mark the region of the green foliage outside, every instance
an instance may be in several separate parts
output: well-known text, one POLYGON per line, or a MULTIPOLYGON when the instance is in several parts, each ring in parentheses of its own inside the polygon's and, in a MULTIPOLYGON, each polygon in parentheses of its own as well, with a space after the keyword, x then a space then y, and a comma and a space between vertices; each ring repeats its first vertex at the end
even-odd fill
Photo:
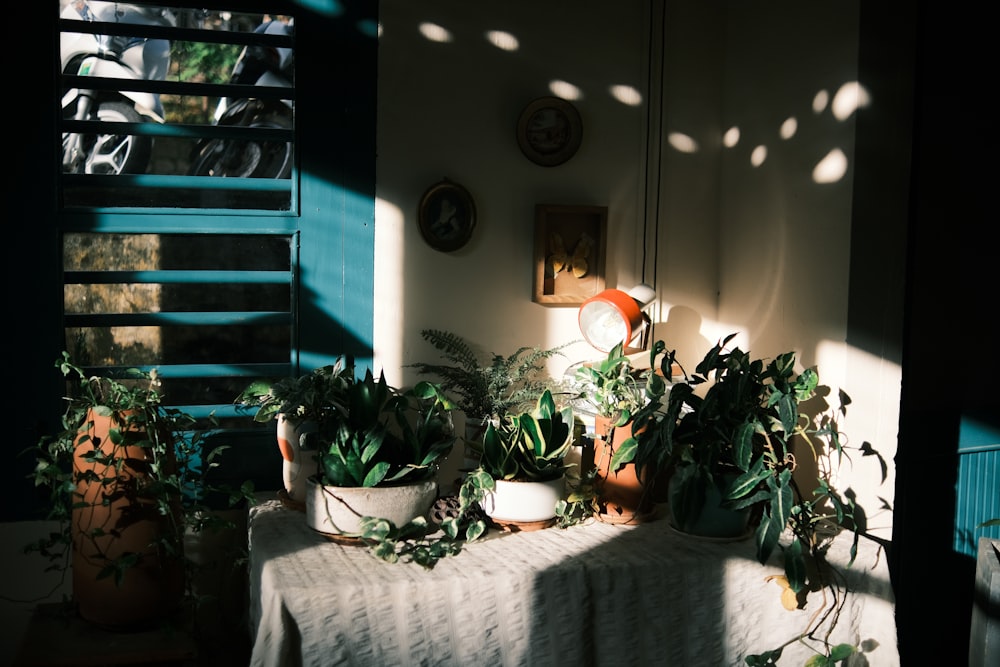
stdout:
MULTIPOLYGON (((238 45, 177 41, 172 44, 171 53, 172 64, 170 78, 182 82, 227 83, 242 47, 238 45)), ((174 95, 164 95, 163 99, 167 123, 189 123, 200 124, 211 123, 217 99, 201 97, 185 97, 174 95)))

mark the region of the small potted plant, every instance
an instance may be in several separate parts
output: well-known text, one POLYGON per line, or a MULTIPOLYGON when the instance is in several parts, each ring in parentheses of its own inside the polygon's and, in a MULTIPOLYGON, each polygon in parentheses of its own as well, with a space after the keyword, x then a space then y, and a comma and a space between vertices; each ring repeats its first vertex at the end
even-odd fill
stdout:
MULTIPOLYGON (((450 452, 455 439, 450 412, 454 406, 435 383, 424 381, 405 391, 388 385, 382 373, 377 381, 369 368, 362 379, 346 374, 343 395, 334 399, 333 408, 316 428, 318 472, 307 480, 306 511, 308 526, 331 537, 357 542, 363 530, 362 519, 368 517, 387 519, 397 528, 427 514, 437 494, 437 475, 439 463, 450 452)), ((347 366, 353 368, 353 360, 348 359, 347 366)))
POLYGON ((234 402, 239 408, 255 410, 253 419, 260 424, 276 420, 276 439, 282 457, 283 501, 293 508, 305 510, 306 479, 317 472, 315 433, 319 424, 331 417, 335 404, 341 401, 349 383, 353 381, 356 368, 341 356, 334 364, 321 367, 297 377, 282 378, 275 381, 264 379, 254 381, 241 392, 234 402))
POLYGON ((463 486, 469 485, 482 491, 481 506, 494 523, 504 527, 520 530, 530 530, 548 527, 555 523, 557 505, 565 497, 565 473, 570 466, 564 461, 574 439, 574 423, 572 407, 557 408, 550 390, 546 389, 538 399, 533 410, 507 415, 498 424, 488 423, 483 438, 480 466, 468 476, 463 486))
POLYGON ((32 476, 36 486, 48 488, 50 501, 46 518, 59 524, 57 531, 27 547, 25 551, 37 551, 60 567, 72 569, 72 602, 79 616, 97 625, 120 630, 138 629, 169 620, 197 597, 194 585, 195 561, 185 554, 185 536, 235 527, 211 505, 222 494, 234 505, 253 499, 250 482, 237 489, 214 485, 208 475, 218 464, 223 447, 207 448, 193 416, 163 404, 158 373, 130 369, 119 379, 87 375, 65 352, 55 364, 70 385, 60 432, 42 437, 36 446, 26 451, 37 458, 32 476))
POLYGON ((465 443, 467 468, 475 467, 479 457, 478 447, 487 423, 491 420, 495 423, 508 412, 531 407, 549 383, 542 363, 560 352, 561 347, 545 349, 523 346, 506 356, 494 353, 486 359, 465 339, 454 333, 432 329, 421 330, 422 337, 439 351, 445 361, 437 363, 410 363, 419 373, 437 376, 441 387, 466 417, 465 443))
MULTIPOLYGON (((592 486, 594 514, 601 520, 610 523, 640 523, 651 516, 654 503, 652 484, 655 479, 634 462, 636 447, 636 417, 651 405, 655 405, 666 390, 666 380, 651 365, 650 369, 637 369, 623 350, 622 342, 609 351, 604 359, 577 367, 573 383, 579 397, 595 414, 595 438, 593 458, 593 473, 590 478, 592 486)), ((651 361, 664 351, 663 343, 658 341, 651 355, 651 361)), ((663 355, 663 363, 669 366, 673 361, 673 352, 663 355)))

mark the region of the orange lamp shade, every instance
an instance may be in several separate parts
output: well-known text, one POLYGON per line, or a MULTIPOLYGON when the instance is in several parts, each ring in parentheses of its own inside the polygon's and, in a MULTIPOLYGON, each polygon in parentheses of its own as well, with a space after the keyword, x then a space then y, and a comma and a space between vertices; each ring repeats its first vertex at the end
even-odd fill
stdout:
POLYGON ((603 352, 608 352, 616 345, 620 343, 627 345, 642 324, 643 320, 640 304, 629 294, 619 289, 607 289, 584 301, 579 310, 578 319, 581 332, 589 344, 603 352))

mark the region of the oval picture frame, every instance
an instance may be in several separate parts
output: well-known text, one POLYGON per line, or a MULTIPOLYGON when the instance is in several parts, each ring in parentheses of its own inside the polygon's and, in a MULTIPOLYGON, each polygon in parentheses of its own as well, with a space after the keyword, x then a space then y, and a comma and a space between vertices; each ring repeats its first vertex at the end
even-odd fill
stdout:
POLYGON ((428 187, 421 199, 418 212, 418 224, 424 240, 434 249, 444 252, 452 252, 466 245, 470 239, 476 224, 476 210, 475 203, 470 193, 463 186, 445 179, 428 187))
POLYGON ((582 121, 578 110, 567 100, 552 96, 536 98, 524 108, 520 115, 517 126, 517 140, 521 150, 527 158, 538 165, 550 167, 562 164, 571 158, 578 150, 582 141, 582 121))

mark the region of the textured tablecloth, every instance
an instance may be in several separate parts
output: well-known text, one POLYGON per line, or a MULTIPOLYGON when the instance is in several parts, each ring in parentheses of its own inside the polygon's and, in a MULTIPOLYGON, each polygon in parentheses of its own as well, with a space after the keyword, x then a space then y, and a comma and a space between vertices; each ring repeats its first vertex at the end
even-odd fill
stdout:
MULTIPOLYGON (((768 650, 795 636, 821 604, 820 595, 812 594, 805 610, 787 611, 780 605, 780 587, 765 578, 782 572, 777 560, 762 566, 754 557, 753 540, 720 543, 677 534, 664 519, 633 527, 598 523, 495 536, 466 546, 458 556, 448 557, 429 570, 413 563, 386 563, 374 557, 365 547, 335 544, 307 527, 304 514, 269 500, 250 510, 250 620, 254 637, 251 665, 264 667, 356 665, 366 667, 398 665, 457 666, 689 666, 744 665, 743 656, 768 650)), ((831 639, 864 646, 860 665, 898 666, 893 598, 885 558, 870 541, 862 540, 857 560, 847 572, 851 592, 831 639)), ((812 651, 796 642, 786 648, 779 665, 801 666, 812 651)), ((846 565, 849 534, 835 541, 829 559, 846 565)))

